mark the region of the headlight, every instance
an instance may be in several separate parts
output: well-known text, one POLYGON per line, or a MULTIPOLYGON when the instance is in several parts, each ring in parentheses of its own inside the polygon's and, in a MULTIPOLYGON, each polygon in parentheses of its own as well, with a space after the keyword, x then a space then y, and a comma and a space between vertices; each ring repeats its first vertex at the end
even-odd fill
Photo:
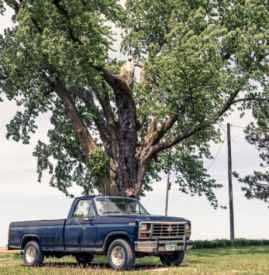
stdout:
POLYGON ((151 233, 151 224, 147 223, 141 223, 139 226, 139 239, 148 239, 150 237, 151 233))
POLYGON ((139 230, 142 231, 147 231, 145 232, 151 231, 151 224, 147 223, 142 223, 141 225, 140 223, 139 230))
POLYGON ((185 233, 187 237, 190 237, 191 233, 191 224, 189 223, 188 222, 185 226, 185 233))
POLYGON ((148 229, 148 225, 146 224, 140 224, 140 228, 139 226, 140 231, 147 231, 148 229))

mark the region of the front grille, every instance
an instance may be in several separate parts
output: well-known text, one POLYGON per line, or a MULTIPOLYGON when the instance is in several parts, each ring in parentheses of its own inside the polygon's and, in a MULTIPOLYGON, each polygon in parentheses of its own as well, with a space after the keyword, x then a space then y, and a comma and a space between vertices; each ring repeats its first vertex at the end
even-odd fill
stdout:
POLYGON ((170 240, 168 239, 175 240, 183 240, 187 235, 185 231, 185 229, 186 223, 166 222, 147 222, 145 223, 141 223, 139 229, 139 239, 148 240, 170 240))
POLYGON ((155 239, 183 239, 185 234, 185 224, 179 223, 153 223, 152 226, 152 238, 155 239))

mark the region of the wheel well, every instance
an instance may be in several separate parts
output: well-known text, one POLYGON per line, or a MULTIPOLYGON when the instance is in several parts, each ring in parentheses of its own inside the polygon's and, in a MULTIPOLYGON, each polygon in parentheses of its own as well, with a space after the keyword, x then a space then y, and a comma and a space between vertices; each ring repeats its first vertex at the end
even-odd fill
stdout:
POLYGON ((105 244, 104 251, 106 254, 107 252, 107 251, 110 245, 114 240, 119 239, 123 239, 127 241, 131 244, 131 242, 129 238, 126 234, 120 233, 116 234, 114 234, 108 237, 105 244))
POLYGON ((33 241, 37 241, 35 242, 39 243, 39 239, 37 237, 33 236, 28 236, 24 237, 21 244, 21 248, 24 249, 25 246, 28 242, 33 241))

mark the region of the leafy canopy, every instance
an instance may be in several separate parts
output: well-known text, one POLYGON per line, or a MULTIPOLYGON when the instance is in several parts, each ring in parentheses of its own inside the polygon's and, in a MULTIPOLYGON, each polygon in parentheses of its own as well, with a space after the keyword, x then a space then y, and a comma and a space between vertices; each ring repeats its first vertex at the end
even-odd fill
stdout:
POLYGON ((4 99, 15 100, 21 108, 7 126, 8 137, 27 144, 38 126, 36 122, 39 115, 48 111, 51 115, 51 128, 48 132, 48 143, 38 142, 34 154, 37 159, 39 177, 47 169, 52 176, 51 184, 66 193, 72 185, 78 184, 87 194, 100 185, 99 176, 108 173, 106 167, 117 158, 112 148, 122 136, 123 128, 130 127, 127 133, 132 133, 129 144, 132 157, 138 163, 136 167, 145 167, 141 192, 151 189, 152 182, 169 169, 173 169, 180 190, 187 193, 206 195, 213 205, 217 204, 214 190, 220 186, 211 179, 203 165, 204 158, 212 158, 209 150, 211 142, 221 142, 221 136, 217 124, 236 107, 241 111, 252 108, 258 98, 267 97, 269 7, 267 1, 254 0, 236 1, 201 0, 195 1, 171 0, 128 0, 124 6, 114 0, 97 0, 93 1, 73 0, 38 0, 6 1, 0 0, 0 7, 3 12, 6 5, 13 8, 15 25, 0 36, 0 91, 4 99), (135 81, 128 89, 129 106, 134 102, 133 113, 137 125, 125 124, 124 107, 119 103, 125 94, 119 94, 120 70, 123 61, 119 58, 111 60, 110 54, 113 48, 115 30, 120 30, 123 36, 121 50, 124 55, 130 55, 136 60, 135 81), (89 159, 74 127, 74 118, 68 116, 65 104, 68 98, 80 121, 97 145, 89 159), (66 94, 56 92, 60 85, 66 94))

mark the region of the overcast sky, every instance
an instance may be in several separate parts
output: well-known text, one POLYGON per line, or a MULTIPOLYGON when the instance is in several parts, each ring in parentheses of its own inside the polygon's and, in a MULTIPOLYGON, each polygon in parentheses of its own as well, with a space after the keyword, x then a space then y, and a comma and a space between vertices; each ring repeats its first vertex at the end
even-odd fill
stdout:
MULTIPOLYGON (((32 156, 33 147, 38 139, 46 140, 46 132, 49 127, 48 116, 44 116, 39 119, 39 128, 30 145, 24 145, 6 140, 6 123, 12 118, 16 111, 16 106, 9 102, 0 103, 0 246, 6 245, 7 241, 8 224, 12 221, 19 220, 65 218, 72 202, 61 193, 48 185, 49 178, 45 177, 42 184, 37 183, 36 166, 35 160, 32 156)), ((229 218, 227 210, 213 210, 205 199, 187 196, 178 192, 176 186, 173 184, 169 202, 169 215, 186 217, 192 221, 193 229, 193 239, 206 239, 229 238, 229 218)), ((245 199, 242 193, 240 184, 234 180, 234 197, 236 237, 245 238, 268 238, 269 226, 269 210, 263 202, 245 199)), ((250 173, 253 169, 258 167, 257 151, 245 142, 242 128, 250 121, 250 116, 241 120, 237 114, 233 114, 228 120, 232 125, 232 141, 233 169, 243 174, 250 173)), ((209 167, 209 172, 217 181, 225 186, 218 194, 220 202, 227 205, 228 198, 227 189, 227 142, 221 145, 213 146, 212 150, 215 160, 206 162, 204 167, 209 167)), ((153 192, 149 193, 142 200, 145 206, 151 213, 160 214, 164 213, 165 190, 166 178, 156 184, 153 192)), ((10 24, 10 13, 4 17, 0 17, 0 33, 10 24)), ((223 126, 225 136, 225 123, 223 126)))

